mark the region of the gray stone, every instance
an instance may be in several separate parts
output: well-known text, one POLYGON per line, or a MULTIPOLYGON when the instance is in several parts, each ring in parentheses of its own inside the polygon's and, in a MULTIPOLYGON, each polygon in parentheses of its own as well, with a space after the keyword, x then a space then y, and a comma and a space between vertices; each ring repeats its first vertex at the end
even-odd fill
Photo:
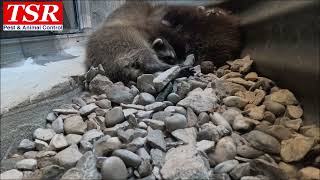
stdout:
POLYGON ((117 137, 111 137, 107 135, 101 138, 97 141, 94 143, 94 147, 95 153, 97 156, 103 156, 109 153, 115 151, 113 150, 120 149, 122 145, 122 144, 119 138, 117 137))
POLYGON ((165 124, 164 122, 160 120, 150 119, 143 119, 142 121, 152 128, 153 129, 164 130, 165 128, 165 124))
POLYGON ((120 107, 116 107, 112 109, 106 113, 105 122, 107 127, 112 127, 117 124, 122 123, 125 119, 124 114, 121 108, 120 107))
POLYGON ((36 139, 38 139, 44 141, 50 141, 55 134, 57 134, 51 129, 47 129, 40 128, 36 129, 33 133, 33 137, 36 139))
POLYGON ((187 95, 191 90, 191 84, 185 81, 183 81, 177 84, 177 92, 176 92, 179 96, 179 97, 183 98, 187 96, 187 95))
POLYGON ((198 124, 198 120, 197 116, 193 111, 191 108, 187 108, 187 127, 193 127, 197 125, 198 124))
POLYGON ((128 104, 132 103, 132 102, 134 98, 138 93, 134 88, 131 88, 131 89, 125 86, 121 83, 115 83, 110 90, 111 91, 106 92, 108 99, 112 102, 119 104, 123 103, 128 104))
POLYGON ((66 134, 84 134, 87 128, 87 123, 84 122, 81 116, 75 115, 77 116, 72 116, 65 119, 64 122, 64 130, 66 134))
POLYGON ((127 175, 128 173, 126 167, 124 163, 120 158, 113 156, 111 157, 110 157, 103 162, 103 165, 101 169, 102 178, 105 180, 125 180, 127 179, 127 175))
POLYGON ((85 179, 101 179, 101 176, 97 169, 96 165, 97 161, 95 156, 92 151, 88 151, 81 157, 77 163, 76 167, 82 172, 84 180, 85 179))
POLYGON ((145 105, 151 104, 155 102, 155 100, 154 96, 148 93, 142 93, 139 95, 138 104, 145 105))
POLYGON ((178 103, 181 99, 181 98, 178 94, 174 93, 170 93, 167 97, 167 100, 173 103, 174 104, 178 103))
POLYGON ((24 151, 29 151, 35 149, 35 143, 32 141, 28 139, 23 139, 18 146, 18 149, 24 151))
POLYGON ((217 99, 212 89, 210 88, 203 90, 200 88, 196 88, 189 93, 187 97, 178 102, 177 105, 182 106, 186 108, 190 107, 191 108, 197 113, 200 114, 198 113, 209 111, 213 109, 217 104, 217 99))
POLYGON ((213 116, 211 113, 210 117, 213 123, 218 126, 221 125, 223 126, 231 132, 232 132, 232 128, 228 122, 228 121, 225 120, 223 116, 218 113, 214 112, 216 113, 213 113, 213 116))
POLYGON ((230 135, 231 133, 226 127, 221 125, 217 126, 216 126, 211 123, 206 123, 201 126, 201 130, 200 128, 198 135, 197 133, 197 140, 208 140, 217 141, 221 138, 225 136, 230 135))
POLYGON ((81 140, 83 141, 87 141, 91 143, 95 142, 95 141, 104 136, 104 135, 101 131, 96 129, 93 129, 88 131, 83 135, 81 140))
POLYGON ((254 160, 250 161, 250 168, 252 173, 257 174, 263 175, 268 177, 271 179, 283 180, 287 180, 288 178, 285 172, 280 168, 276 165, 272 163, 270 163, 264 160, 260 159, 252 159, 254 160))
POLYGON ((152 164, 151 166, 150 161, 146 160, 144 161, 142 161, 138 168, 138 171, 141 178, 145 177, 151 174, 152 172, 152 164))
POLYGON ((93 78, 93 79, 89 84, 89 90, 94 93, 98 94, 102 94, 107 92, 110 91, 112 85, 113 85, 112 81, 110 81, 108 77, 98 74, 98 75, 93 78))
MULTIPOLYGON (((166 86, 165 87, 157 96, 156 99, 157 102, 164 102, 169 94, 173 91, 173 85, 171 82, 166 86)), ((168 101, 168 102, 172 103, 169 101, 168 101)))
POLYGON ((81 107, 79 111, 80 111, 80 114, 85 116, 90 114, 90 113, 94 112, 95 109, 99 107, 95 104, 88 104, 88 105, 81 107))
POLYGON ((44 179, 60 179, 63 174, 65 170, 64 168, 57 165, 51 165, 47 166, 43 168, 41 168, 41 172, 43 180, 44 179))
POLYGON ((151 160, 151 156, 149 154, 146 150, 146 149, 142 147, 143 148, 139 148, 137 151, 137 154, 144 160, 151 160))
POLYGON ((147 140, 147 145, 148 143, 151 147, 155 148, 158 148, 163 151, 166 151, 166 143, 164 139, 164 135, 163 135, 162 131, 158 130, 153 130, 149 132, 148 131, 147 140))
POLYGON ((227 136, 228 137, 223 137, 223 138, 219 140, 217 144, 214 152, 208 154, 210 163, 212 165, 214 165, 225 161, 234 159, 234 156, 235 158, 237 152, 236 149, 236 145, 235 145, 233 140, 231 137, 227 136))
POLYGON ((156 88, 157 92, 159 92, 172 80, 176 78, 179 74, 181 70, 182 69, 178 66, 175 66, 161 73, 155 78, 153 79, 154 87, 156 88))
POLYGON ((280 104, 280 103, 269 100, 265 101, 264 101, 263 105, 264 103, 266 110, 272 112, 274 115, 279 116, 283 114, 284 114, 285 110, 286 109, 284 105, 280 104))
POLYGON ((131 151, 134 152, 138 150, 139 148, 144 147, 146 140, 146 138, 145 138, 140 137, 136 138, 131 142, 127 144, 126 149, 131 151))
POLYGON ((163 179, 162 178, 160 172, 160 171, 159 167, 155 166, 154 167, 152 171, 153 176, 154 175, 157 180, 163 179))
POLYGON ((114 126, 110 128, 105 128, 103 131, 104 134, 106 135, 115 136, 117 135, 117 131, 121 129, 124 130, 128 129, 130 126, 130 124, 126 121, 122 122, 124 123, 117 124, 114 126))
POLYGON ((278 141, 278 140, 271 136, 260 131, 254 130, 250 132, 245 136, 245 137, 248 142, 255 148, 262 151, 273 154, 279 154, 280 150, 280 144, 278 141))
POLYGON ((64 148, 68 146, 68 144, 66 140, 66 139, 63 134, 56 134, 51 140, 49 146, 49 147, 54 149, 55 150, 59 150, 64 148))
POLYGON ((193 66, 195 61, 195 59, 194 54, 189 54, 186 58, 186 59, 183 63, 184 66, 193 66))
POLYGON ((21 180, 23 179, 23 174, 22 172, 17 170, 18 169, 13 169, 6 171, 0 174, 0 179, 4 180, 8 179, 21 180))
POLYGON ((80 152, 83 153, 87 152, 88 151, 92 151, 93 147, 93 146, 90 142, 82 140, 81 140, 79 144, 80 152))
POLYGON ((169 106, 165 108, 164 111, 171 113, 176 113, 184 115, 187 115, 187 110, 186 112, 185 108, 178 106, 169 106))
POLYGON ((37 167, 37 160, 33 159, 24 159, 22 160, 17 162, 16 165, 17 169, 22 170, 30 170, 32 171, 36 169, 37 167))
POLYGON ((234 130, 241 132, 247 132, 253 129, 255 125, 252 121, 251 119, 241 116, 243 115, 238 115, 234 120, 232 126, 234 130))
POLYGON ((64 133, 64 125, 63 121, 61 117, 58 117, 57 119, 52 122, 52 128, 57 134, 64 133))
POLYGON ((165 161, 166 154, 162 151, 158 149, 151 149, 150 152, 152 163, 154 166, 161 167, 164 165, 165 161))
POLYGON ((223 99, 223 103, 228 106, 235 107, 236 107, 240 109, 244 108, 245 106, 246 104, 247 106, 248 101, 246 99, 236 96, 229 96, 223 99))
POLYGON ((68 115, 71 114, 79 114, 79 111, 74 109, 53 109, 52 111, 58 114, 68 115))
POLYGON ((103 109, 109 109, 113 106, 111 106, 111 101, 107 99, 102 99, 100 100, 95 102, 97 106, 98 106, 103 109))
POLYGON ((194 145, 188 145, 184 146, 178 146, 180 147, 170 149, 167 154, 166 157, 165 163, 161 170, 162 177, 165 179, 209 179, 209 170, 205 162, 201 156, 199 154, 194 145))
POLYGON ((195 144, 196 142, 197 135, 197 131, 196 128, 192 127, 191 128, 179 129, 176 130, 171 133, 175 138, 184 142, 184 143, 191 144, 195 144))
POLYGON ((171 132, 177 129, 184 129, 187 125, 187 120, 185 116, 181 114, 173 114, 175 115, 166 118, 165 123, 167 131, 171 132))
POLYGON ((228 173, 234 169, 239 163, 237 160, 229 160, 222 162, 215 166, 214 171, 216 173, 228 173))
POLYGON ((210 179, 213 180, 231 180, 230 176, 227 174, 226 173, 218 174, 211 173, 210 175, 210 179))
POLYGON ((229 173, 232 178, 237 180, 244 176, 249 176, 250 174, 250 164, 248 163, 242 163, 237 165, 232 169, 233 170, 229 173))
POLYGON ((60 165, 66 168, 70 168, 75 166, 77 162, 82 156, 82 155, 79 151, 76 145, 71 145, 71 146, 61 151, 57 154, 56 154, 55 158, 59 164, 60 165))
POLYGON ((125 118, 127 118, 131 115, 133 115, 137 113, 139 111, 136 109, 131 108, 127 109, 124 109, 123 112, 125 118))
POLYGON ((120 105, 124 108, 131 109, 140 110, 144 110, 144 105, 132 104, 127 104, 121 103, 120 105))
POLYGON ((23 154, 24 158, 29 159, 35 159, 37 154, 38 154, 38 151, 28 151, 23 154))
POLYGON ((125 131, 120 129, 120 130, 117 131, 117 134, 119 138, 122 142, 127 143, 131 142, 134 138, 134 130, 132 129, 125 130, 125 131))
POLYGON ((165 121, 166 118, 171 116, 173 114, 165 111, 160 111, 158 112, 157 112, 152 115, 152 119, 161 120, 161 121, 165 121))
POLYGON ((137 88, 142 92, 146 92, 151 94, 155 94, 156 93, 156 89, 155 89, 153 81, 154 77, 152 74, 144 74, 140 76, 137 79, 137 88))
POLYGON ((64 180, 77 179, 83 179, 84 177, 83 178, 83 173, 77 168, 72 168, 70 169, 64 173, 64 174, 61 178, 60 180, 64 180))
POLYGON ((65 136, 66 140, 68 144, 68 145, 77 144, 79 143, 82 138, 82 136, 77 134, 69 134, 65 136))
POLYGON ((215 142, 213 141, 203 140, 201 141, 196 143, 196 147, 198 151, 202 151, 205 152, 210 150, 214 150, 213 149, 215 145, 215 142))
POLYGON ((86 105, 87 105, 85 101, 81 98, 77 97, 73 98, 72 99, 72 103, 73 103, 81 107, 85 106, 86 105))
POLYGON ((48 150, 49 149, 49 145, 45 142, 37 139, 35 141, 35 146, 38 151, 48 150))
POLYGON ((151 104, 147 104, 149 105, 145 106, 145 110, 148 111, 149 111, 153 110, 154 112, 162 110, 166 107, 166 104, 162 102, 155 102, 151 104))
POLYGON ((234 109, 228 108, 230 109, 228 109, 222 113, 222 115, 225 119, 226 120, 230 123, 228 124, 233 124, 233 123, 235 119, 238 115, 240 115, 242 114, 238 111, 234 109))
POLYGON ((52 112, 48 113, 48 114, 46 118, 47 121, 52 123, 57 117, 53 112, 52 112))
POLYGON ((136 113, 136 117, 139 119, 147 119, 151 118, 151 116, 153 112, 154 111, 144 111, 140 110, 136 113))
POLYGON ((256 158, 264 154, 264 152, 256 149, 252 147, 248 144, 243 144, 245 145, 241 145, 237 146, 237 154, 243 157, 248 158, 256 158))
POLYGON ((201 112, 198 117, 198 121, 199 119, 198 124, 201 125, 207 123, 210 121, 210 117, 209 116, 206 112, 201 112))

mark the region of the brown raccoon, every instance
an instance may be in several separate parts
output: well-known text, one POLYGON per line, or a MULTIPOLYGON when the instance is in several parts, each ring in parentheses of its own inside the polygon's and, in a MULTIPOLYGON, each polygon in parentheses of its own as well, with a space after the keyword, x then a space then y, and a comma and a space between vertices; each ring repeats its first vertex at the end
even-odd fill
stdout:
POLYGON ((175 62, 163 60, 159 59, 161 53, 157 47, 152 46, 152 42, 159 37, 163 40, 168 40, 168 44, 172 46, 176 53, 176 59, 183 59, 190 53, 195 53, 198 63, 204 60, 210 60, 216 62, 222 62, 233 58, 240 49, 240 36, 237 19, 229 15, 223 15, 219 16, 211 14, 204 10, 200 10, 195 6, 169 6, 159 5, 153 6, 147 3, 141 3, 136 1, 127 3, 112 13, 98 30, 92 34, 88 41, 87 50, 87 58, 86 62, 88 66, 102 64, 106 71, 106 75, 110 77, 113 81, 122 81, 126 82, 130 80, 135 81, 137 77, 143 73, 152 73, 165 70, 171 67, 175 62))

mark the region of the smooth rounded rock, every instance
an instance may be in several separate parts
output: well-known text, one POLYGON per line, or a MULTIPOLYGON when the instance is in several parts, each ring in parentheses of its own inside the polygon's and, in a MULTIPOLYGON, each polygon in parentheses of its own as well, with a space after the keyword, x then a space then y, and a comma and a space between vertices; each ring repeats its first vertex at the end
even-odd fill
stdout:
POLYGON ((255 148, 262 151, 273 154, 279 154, 280 150, 280 145, 279 141, 275 138, 267 134, 260 131, 254 130, 250 132, 249 132, 246 137, 245 137, 248 142, 255 148))
POLYGON ((223 103, 228 106, 240 108, 241 109, 245 107, 245 106, 248 102, 248 101, 240 97, 236 96, 229 96, 223 99, 223 103))
POLYGON ((145 105, 151 104, 155 102, 155 100, 154 96, 148 93, 144 93, 144 92, 139 95, 138 104, 145 105))
POLYGON ((170 132, 171 132, 177 129, 182 129, 186 127, 187 125, 187 120, 185 116, 180 114, 176 114, 170 117, 167 117, 165 121, 166 129, 170 132))
POLYGON ((22 172, 15 169, 11 169, 11 170, 6 171, 0 174, 0 179, 4 180, 11 179, 18 180, 22 180, 23 176, 23 173, 22 172))
POLYGON ((33 159, 24 159, 16 163, 16 165, 17 169, 22 170, 35 170, 37 167, 37 160, 33 159))
POLYGON ((271 112, 275 115, 278 116, 282 115, 285 111, 285 106, 277 102, 276 102, 269 100, 267 102, 266 100, 263 104, 265 105, 266 110, 271 112))
POLYGON ((178 94, 174 93, 170 93, 167 97, 167 100, 173 103, 174 104, 178 103, 181 99, 181 98, 178 94))
POLYGON ((44 141, 50 141, 55 134, 57 134, 51 129, 47 129, 39 128, 35 130, 33 134, 33 136, 36 140, 37 139, 44 141))
POLYGON ((116 107, 107 112, 105 118, 105 122, 107 127, 113 127, 115 125, 120 123, 124 121, 125 117, 124 118, 124 114, 121 108, 120 107, 116 107))
POLYGON ((81 116, 76 115, 65 119, 64 122, 64 130, 66 134, 84 134, 87 128, 87 123, 84 122, 81 116))
POLYGON ((105 180, 125 180, 127 179, 127 175, 128 173, 126 167, 124 163, 119 157, 112 156, 110 157, 104 161, 101 169, 102 177, 105 180))

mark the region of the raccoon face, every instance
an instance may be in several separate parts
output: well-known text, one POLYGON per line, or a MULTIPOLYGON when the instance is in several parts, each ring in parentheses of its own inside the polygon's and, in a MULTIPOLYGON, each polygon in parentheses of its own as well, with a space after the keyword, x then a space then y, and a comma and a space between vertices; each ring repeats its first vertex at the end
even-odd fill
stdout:
POLYGON ((167 63, 173 65, 171 64, 176 64, 176 59, 177 59, 175 51, 173 48, 166 39, 162 38, 158 38, 153 41, 152 46, 153 49, 156 53, 159 59, 167 63))

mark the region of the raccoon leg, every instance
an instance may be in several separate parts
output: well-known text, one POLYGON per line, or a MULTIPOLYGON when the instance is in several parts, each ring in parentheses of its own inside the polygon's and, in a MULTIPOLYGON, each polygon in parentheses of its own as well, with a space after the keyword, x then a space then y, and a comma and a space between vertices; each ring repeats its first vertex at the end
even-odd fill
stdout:
POLYGON ((146 49, 143 53, 141 53, 138 62, 137 60, 138 65, 137 69, 141 69, 144 73, 152 73, 160 71, 164 71, 174 66, 163 62, 159 59, 154 51, 150 49, 146 49))

